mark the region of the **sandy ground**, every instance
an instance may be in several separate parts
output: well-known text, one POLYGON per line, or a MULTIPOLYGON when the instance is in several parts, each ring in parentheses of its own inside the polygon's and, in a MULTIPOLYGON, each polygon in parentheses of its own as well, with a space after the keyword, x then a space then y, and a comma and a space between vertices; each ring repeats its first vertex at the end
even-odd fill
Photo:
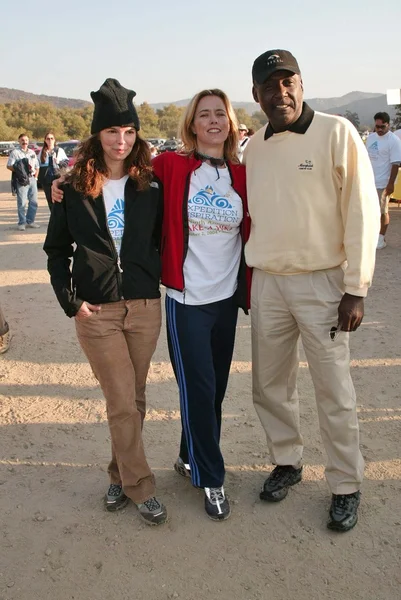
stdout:
POLYGON ((226 485, 233 507, 231 519, 219 525, 207 519, 203 510, 203 495, 173 471, 180 429, 177 392, 167 354, 166 336, 163 331, 150 371, 148 389, 148 416, 144 427, 148 459, 157 477, 158 491, 169 509, 169 523, 156 529, 145 526, 132 505, 113 516, 102 509, 102 497, 108 483, 106 469, 109 456, 109 438, 103 396, 76 341, 73 322, 64 316, 50 286, 42 246, 49 214, 43 192, 37 217, 41 230, 16 231, 16 200, 11 196, 4 158, 0 164, 0 300, 13 332, 12 349, 0 358, 0 600, 104 600, 109 598, 161 600, 172 598, 195 600, 210 598, 248 600, 395 600, 401 598, 401 465, 400 454, 401 310, 399 293, 401 276, 401 208, 393 208, 387 248, 379 253, 375 282, 368 299, 364 324, 352 337, 354 382, 357 387, 362 449, 367 465, 358 527, 347 535, 332 534, 325 528, 330 496, 322 474, 325 457, 319 434, 312 386, 306 363, 302 361, 299 380, 306 464, 304 481, 281 504, 269 505, 258 500, 259 489, 270 468, 264 435, 251 402, 250 319, 242 315, 239 320, 235 355, 225 405, 222 445, 228 469, 226 485))

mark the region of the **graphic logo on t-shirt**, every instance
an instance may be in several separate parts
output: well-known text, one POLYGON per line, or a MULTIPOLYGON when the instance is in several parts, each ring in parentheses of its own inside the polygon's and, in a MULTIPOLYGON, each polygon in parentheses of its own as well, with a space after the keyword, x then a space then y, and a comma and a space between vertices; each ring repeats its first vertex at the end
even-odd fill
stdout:
POLYGON ((107 216, 107 222, 109 230, 115 244, 118 253, 120 252, 121 242, 124 229, 124 199, 117 199, 111 210, 107 216))
POLYGON ((215 235, 221 233, 227 233, 231 234, 234 228, 238 228, 242 215, 240 217, 237 209, 228 199, 232 194, 229 190, 224 197, 219 193, 215 192, 214 188, 209 183, 188 200, 188 222, 190 235, 215 235))
POLYGON ((124 227, 124 199, 117 199, 112 209, 108 215, 108 226, 110 230, 115 229, 120 229, 124 227))
POLYGON ((377 160, 379 157, 379 145, 378 141, 376 141, 374 142, 368 146, 368 153, 371 160, 377 160))
POLYGON ((232 208, 232 206, 229 202, 227 198, 220 195, 214 192, 213 187, 209 185, 205 187, 205 189, 199 191, 194 197, 189 199, 189 203, 213 207, 214 206, 221 209, 232 208))

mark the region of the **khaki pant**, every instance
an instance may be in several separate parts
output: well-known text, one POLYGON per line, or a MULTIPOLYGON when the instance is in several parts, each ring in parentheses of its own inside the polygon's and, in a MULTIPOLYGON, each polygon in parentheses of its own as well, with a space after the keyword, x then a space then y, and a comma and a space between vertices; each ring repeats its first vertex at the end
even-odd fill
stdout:
POLYGON ((140 503, 155 495, 155 481, 146 460, 142 438, 142 426, 146 411, 145 386, 151 358, 155 350, 161 327, 161 299, 150 300, 132 300, 103 304, 100 311, 83 320, 75 320, 77 334, 80 344, 88 359, 94 374, 99 382, 106 400, 107 414, 112 444, 112 458, 108 469, 111 483, 122 484, 125 493, 136 503, 140 503))
POLYGON ((389 204, 390 196, 387 196, 385 192, 386 192, 386 189, 380 189, 376 188, 379 201, 381 214, 388 214, 389 210, 389 204))
POLYGON ((301 335, 315 390, 321 435, 328 457, 326 476, 331 492, 335 494, 349 494, 358 490, 363 478, 364 463, 359 447, 359 435, 355 393, 350 374, 349 353, 349 333, 339 332, 333 341, 330 337, 330 328, 337 325, 337 309, 343 293, 343 270, 339 267, 333 269, 289 276, 276 276, 257 269, 253 271, 251 312, 252 324, 253 394, 255 407, 265 431, 273 464, 299 466, 302 460, 303 444, 300 429, 299 406, 296 382, 299 361, 298 352, 298 340, 301 335))
POLYGON ((5 334, 7 333, 9 329, 8 325, 6 321, 0 305, 0 336, 5 334))

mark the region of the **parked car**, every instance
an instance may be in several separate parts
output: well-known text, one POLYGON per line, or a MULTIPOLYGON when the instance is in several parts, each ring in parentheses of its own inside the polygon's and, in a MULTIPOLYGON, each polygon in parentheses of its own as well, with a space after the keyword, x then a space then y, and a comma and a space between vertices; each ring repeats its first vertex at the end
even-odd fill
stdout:
POLYGON ((163 144, 167 141, 166 140, 161 138, 147 138, 146 141, 151 145, 157 148, 158 148, 163 144))
POLYGON ((14 150, 17 146, 18 148, 18 144, 19 143, 15 142, 5 141, 7 142, 0 142, 0 156, 9 156, 9 155, 13 149, 14 150))
POLYGON ((68 140, 70 141, 61 142, 57 144, 59 147, 63 149, 67 156, 69 160, 68 167, 74 166, 73 165, 75 161, 75 151, 81 142, 78 140, 68 140))
POLYGON ((173 139, 169 139, 171 140, 166 140, 158 149, 160 153, 168 151, 176 151, 180 149, 181 147, 181 140, 173 139))

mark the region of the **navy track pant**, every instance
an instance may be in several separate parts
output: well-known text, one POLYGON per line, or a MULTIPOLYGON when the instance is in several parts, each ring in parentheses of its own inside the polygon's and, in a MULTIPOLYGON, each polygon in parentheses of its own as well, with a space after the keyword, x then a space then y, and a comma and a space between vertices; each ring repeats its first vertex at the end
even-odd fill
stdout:
POLYGON ((221 408, 227 385, 234 345, 238 309, 234 297, 209 304, 194 306, 180 303, 166 295, 166 312, 169 352, 180 394, 180 402, 182 429, 180 456, 184 462, 190 464, 192 483, 198 487, 219 487, 223 485, 225 472, 223 455, 220 450, 221 408))

